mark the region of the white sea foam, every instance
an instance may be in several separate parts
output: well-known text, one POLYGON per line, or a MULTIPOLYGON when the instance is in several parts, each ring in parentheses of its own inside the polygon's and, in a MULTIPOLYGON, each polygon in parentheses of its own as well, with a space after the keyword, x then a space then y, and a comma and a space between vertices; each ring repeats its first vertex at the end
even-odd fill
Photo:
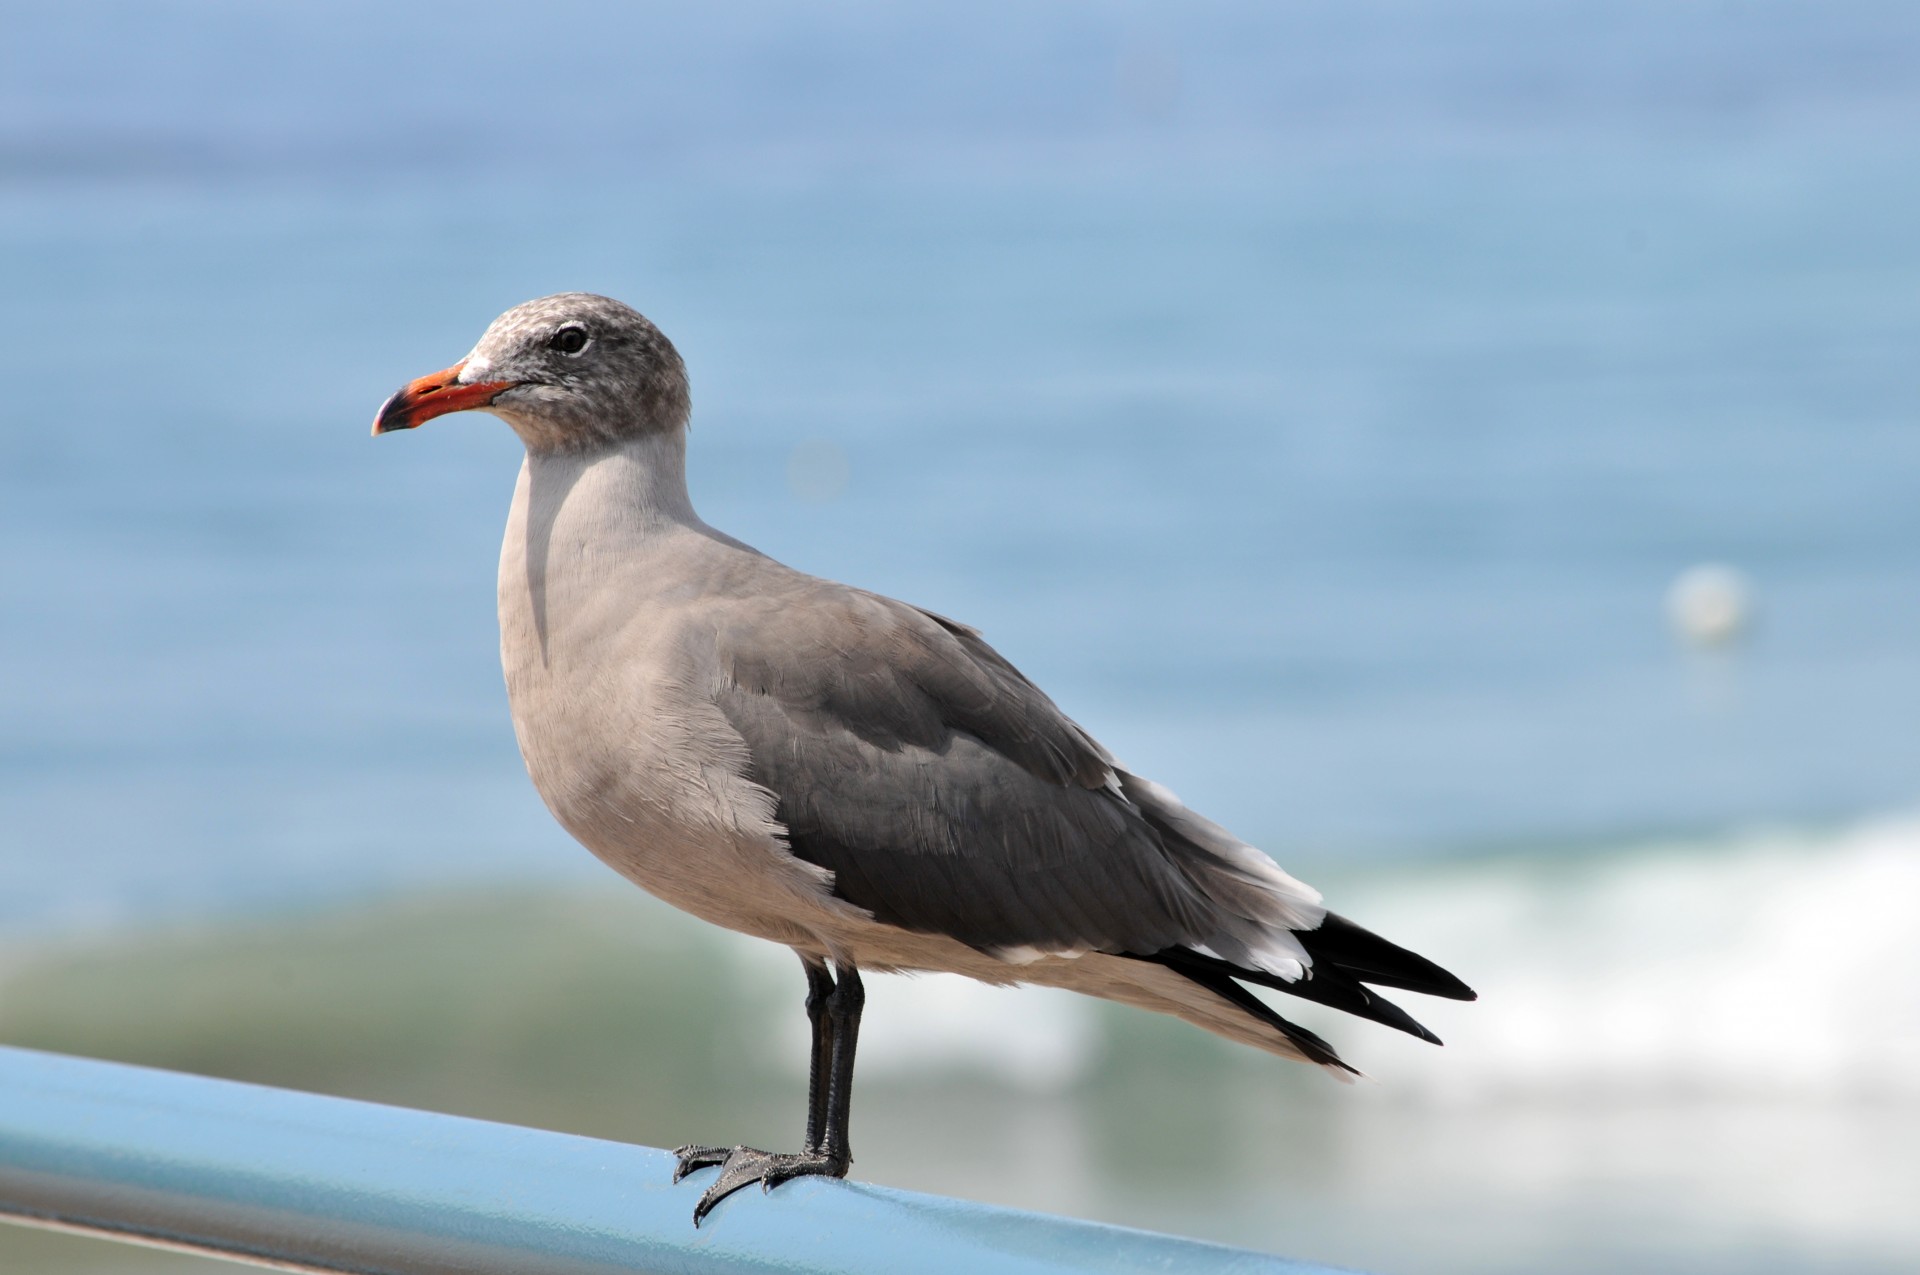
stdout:
POLYGON ((1382 876, 1337 901, 1343 911, 1455 969, 1481 992, 1475 1004, 1410 1003, 1449 1043, 1443 1056, 1410 1042, 1371 1040, 1353 1050, 1397 1097, 1473 1102, 1514 1096, 1757 1097, 1920 1099, 1920 817, 1867 821, 1828 833, 1761 831, 1709 841, 1655 843, 1569 860, 1509 859, 1382 876))

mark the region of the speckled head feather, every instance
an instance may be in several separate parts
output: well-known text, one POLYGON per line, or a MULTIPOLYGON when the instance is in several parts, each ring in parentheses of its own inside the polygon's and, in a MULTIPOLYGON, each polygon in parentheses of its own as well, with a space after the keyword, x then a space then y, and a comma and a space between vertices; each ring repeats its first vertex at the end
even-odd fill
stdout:
POLYGON ((684 430, 690 416, 690 391, 684 362, 668 338, 647 318, 615 299, 588 293, 561 293, 529 301, 506 311, 492 323, 459 368, 455 381, 461 386, 503 381, 511 385, 484 407, 508 422, 532 451, 593 451, 641 436, 684 430))

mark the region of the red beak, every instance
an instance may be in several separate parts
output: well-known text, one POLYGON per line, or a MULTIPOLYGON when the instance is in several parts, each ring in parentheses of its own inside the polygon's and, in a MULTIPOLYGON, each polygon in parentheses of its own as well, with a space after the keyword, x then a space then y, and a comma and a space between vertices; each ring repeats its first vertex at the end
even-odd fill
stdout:
POLYGON ((462 363, 412 381, 382 404, 371 431, 375 436, 394 431, 414 428, 435 417, 455 412, 485 407, 502 393, 515 386, 518 382, 505 381, 459 384, 456 378, 466 364, 462 363))

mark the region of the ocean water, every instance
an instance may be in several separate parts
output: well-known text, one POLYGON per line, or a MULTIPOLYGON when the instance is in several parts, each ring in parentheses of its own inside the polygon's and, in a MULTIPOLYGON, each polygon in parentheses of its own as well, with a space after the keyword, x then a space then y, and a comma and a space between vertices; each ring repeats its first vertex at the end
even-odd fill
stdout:
MULTIPOLYGON (((452 64, 418 56, 447 30, 507 30, 519 10, 485 4, 391 14, 294 4, 246 15, 141 3, 15 13, 0 58, 0 668, 0 999, 94 944, 136 969, 179 934, 497 890, 570 899, 607 875, 550 823, 518 766, 494 655, 493 562, 519 448, 482 415, 370 441, 371 414, 399 383, 458 359, 497 311, 543 292, 592 288, 637 304, 680 344, 695 381, 691 484, 708 520, 799 567, 894 594, 973 623, 1121 756, 1330 891, 1338 907, 1461 970, 1484 1000, 1431 1013, 1446 1052, 1325 1023, 1380 1083, 1322 1092, 1064 998, 889 981, 876 989, 862 1072, 880 1094, 861 1168, 889 1181, 1169 1227, 1382 1270, 1899 1270, 1920 1256, 1904 1193, 1920 1096, 1920 882, 1920 451, 1913 353, 1920 348, 1920 25, 1905 5, 1546 6, 1489 3, 1277 13, 1232 3, 1100 18, 1019 6, 711 15, 580 6, 452 64), (1740 643, 1701 651, 1676 640, 1663 608, 1670 583, 1700 562, 1726 562, 1752 582, 1756 621, 1740 643), (1014 1172, 986 1144, 941 1158, 910 1136, 925 1111, 949 1134, 1034 1138, 1014 1172), (1164 1169, 1128 1130, 1113 1070, 1138 1051, 1164 1169), (1196 1131, 1236 1130, 1217 1174, 1196 1131), (1392 1199, 1398 1239, 1371 1220, 1392 1199)), ((316 1074, 256 1062, 240 1004, 207 1010, 197 1047, 90 991, 43 1018, 0 1017, 5 1037, 409 1101, 375 1082, 440 1057, 417 1039, 316 1074)), ((714 1013, 750 1019, 792 992, 787 956, 727 945, 714 1013)), ((476 1095, 471 1110, 674 1141, 676 1121, 621 1127, 615 1102, 555 1113, 476 1095)), ((427 902, 413 954, 466 940, 427 902)), ((634 990, 635 1005, 697 1025, 682 1001, 634 990)), ((660 1102, 711 1112, 692 1076, 660 1102)), ((798 1083, 777 1061, 739 1085, 798 1083)))
POLYGON ((1310 167, 1293 181, 1174 192, 1071 188, 761 191, 618 188, 579 196, 563 243, 538 234, 547 206, 450 191, 440 199, 277 186, 206 192, 86 184, 17 188, 0 201, 11 291, 1 318, 13 448, 0 527, 8 545, 3 795, 21 852, 0 917, 257 897, 455 874, 545 870, 574 860, 518 775, 495 666, 490 578, 518 446, 487 417, 371 442, 370 412, 402 380, 457 359, 498 308, 542 291, 594 286, 650 308, 686 350, 696 389, 691 481, 707 518, 801 567, 891 592, 975 623, 1124 758, 1292 862, 1847 817, 1901 808, 1916 792, 1911 723, 1920 716, 1920 530, 1909 354, 1920 342, 1920 258, 1905 216, 1920 194, 1907 166, 1810 158, 1795 200, 1759 200, 1756 175, 1696 168, 1396 173, 1310 167), (1690 654, 1667 631, 1662 595, 1677 573, 1699 560, 1728 560, 1754 580, 1758 627, 1740 650, 1690 654))

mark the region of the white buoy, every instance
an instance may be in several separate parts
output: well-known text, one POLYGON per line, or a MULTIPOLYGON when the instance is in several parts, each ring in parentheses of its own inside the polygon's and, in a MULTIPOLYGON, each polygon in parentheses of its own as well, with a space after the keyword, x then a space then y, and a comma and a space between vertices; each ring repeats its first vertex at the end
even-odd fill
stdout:
POLYGON ((1677 577, 1667 591, 1667 614, 1678 636, 1692 645, 1703 647, 1727 646, 1743 636, 1752 621, 1752 589, 1744 573, 1724 564, 1709 563, 1690 567, 1677 577))

